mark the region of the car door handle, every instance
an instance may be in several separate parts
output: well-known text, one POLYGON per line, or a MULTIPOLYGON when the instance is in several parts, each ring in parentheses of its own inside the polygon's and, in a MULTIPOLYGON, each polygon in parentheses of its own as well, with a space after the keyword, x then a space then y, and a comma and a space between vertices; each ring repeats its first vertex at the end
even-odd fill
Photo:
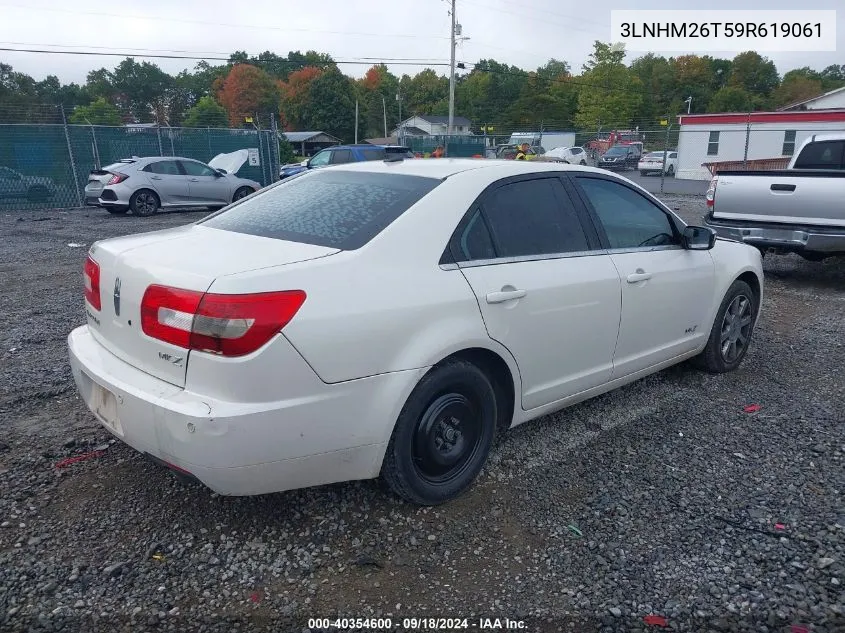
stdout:
POLYGON ((190 178, 189 181, 192 182, 197 182, 200 180, 197 178, 190 178))
POLYGON ((502 303, 511 300, 522 298, 526 296, 527 292, 526 290, 521 290, 515 289, 513 290, 506 290, 488 293, 486 296, 487 303, 492 304, 502 303))
POLYGON ((627 283, 635 283, 651 279, 652 275, 653 274, 645 272, 643 269, 637 269, 636 272, 627 276, 627 283))
POLYGON ((161 176, 150 176, 150 179, 155 180, 162 180, 161 176))
POLYGON ((775 183, 770 186, 771 191, 776 191, 793 192, 797 189, 795 184, 785 184, 775 183))

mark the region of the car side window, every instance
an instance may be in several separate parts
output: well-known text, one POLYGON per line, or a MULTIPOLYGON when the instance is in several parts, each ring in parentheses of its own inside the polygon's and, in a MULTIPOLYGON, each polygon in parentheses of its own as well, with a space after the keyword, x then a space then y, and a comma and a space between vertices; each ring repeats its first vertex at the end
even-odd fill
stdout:
POLYGON ((311 166, 323 166, 328 164, 330 160, 332 152, 331 150, 324 150, 319 152, 311 158, 310 163, 311 166))
POLYGON ((590 250, 587 238, 574 206, 560 181, 556 178, 542 178, 508 183, 492 191, 483 201, 483 208, 498 256, 502 258, 576 252, 590 250))
POLYGON ((158 161, 149 164, 145 170, 155 174, 166 175, 180 175, 181 173, 176 162, 171 160, 167 160, 163 161, 158 161))
POLYGON ((385 149, 374 148, 372 149, 365 149, 361 151, 365 161, 381 160, 385 157, 386 153, 385 149))
POLYGON ((463 262, 494 259, 497 254, 485 219, 480 209, 476 207, 471 213, 468 220, 462 222, 463 227, 456 232, 450 244, 452 256, 457 262, 463 262))
POLYGON ((678 156, 677 152, 673 152, 669 154, 669 158, 672 159, 676 159, 678 156))
POLYGON ((604 229, 612 249, 618 249, 674 245, 680 245, 680 239, 673 223, 665 212, 642 195, 619 183, 604 179, 578 176, 576 180, 599 219, 604 229))
POLYGON ((331 164, 341 164, 353 162, 353 155, 351 150, 346 149, 342 150, 336 150, 332 152, 331 164))
POLYGON ((180 161, 187 175, 192 176, 206 176, 204 177, 214 176, 215 172, 210 167, 194 161, 180 161))

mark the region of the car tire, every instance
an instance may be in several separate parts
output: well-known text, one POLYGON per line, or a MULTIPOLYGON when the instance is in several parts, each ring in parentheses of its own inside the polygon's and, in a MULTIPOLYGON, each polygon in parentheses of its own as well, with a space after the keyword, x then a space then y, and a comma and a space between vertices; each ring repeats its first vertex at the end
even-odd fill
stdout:
POLYGON ((232 202, 235 202, 249 195, 254 192, 251 187, 244 186, 237 189, 233 195, 232 202))
POLYGON ((412 392, 401 411, 387 448, 381 474, 382 478, 393 492, 410 503, 427 506, 440 504, 459 496, 475 480, 486 460, 496 433, 498 412, 495 391, 486 374, 474 364, 464 360, 450 360, 435 367, 426 374, 412 392))
POLYGON ((648 175, 648 172, 644 170, 640 170, 640 175, 644 177, 648 175))
POLYGON ((670 165, 667 171, 667 175, 670 177, 674 177, 675 171, 674 166, 672 165, 670 165))
POLYGON ((44 202, 48 200, 50 196, 50 190, 42 185, 32 185, 27 192, 27 200, 30 202, 44 202))
POLYGON ((156 193, 148 189, 140 189, 132 194, 129 205, 133 215, 145 217, 150 216, 156 213, 160 205, 160 200, 156 193))
POLYGON ((716 314, 707 343, 701 354, 694 359, 694 363, 700 368, 712 373, 725 373, 733 371, 740 365, 747 352, 750 345, 759 307, 757 303, 758 299, 749 285, 745 281, 737 280, 729 287, 716 314))
POLYGON ((586 161, 582 159, 579 164, 582 166, 586 166, 586 161))

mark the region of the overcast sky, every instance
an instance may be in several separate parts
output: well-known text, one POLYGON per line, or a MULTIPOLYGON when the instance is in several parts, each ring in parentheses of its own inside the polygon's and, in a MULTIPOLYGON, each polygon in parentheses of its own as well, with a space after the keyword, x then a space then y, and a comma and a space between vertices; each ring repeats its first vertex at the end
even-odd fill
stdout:
MULTIPOLYGON (((174 54, 224 56, 237 49, 256 54, 267 49, 283 55, 292 50, 328 52, 337 60, 408 58, 449 62, 449 18, 446 0, 250 0, 246 2, 215 0, 146 0, 139 2, 0 0, 0 47, 42 47, 111 52, 149 52, 180 51, 174 54)), ((845 4, 840 0, 766 0, 655 1, 515 0, 457 0, 457 17, 469 39, 460 45, 457 59, 472 62, 489 57, 527 69, 534 69, 552 57, 569 62, 576 73, 591 51, 593 40, 610 41, 610 9, 755 9, 837 9, 837 53, 763 53, 775 62, 780 72, 807 65, 819 69, 834 63, 845 64, 845 4)), ((63 81, 84 83, 87 71, 103 66, 111 69, 122 58, 8 52, 0 50, 0 60, 40 80, 53 73, 63 81)), ((194 66, 195 60, 151 60, 170 73, 194 66)), ((425 66, 390 65, 392 72, 413 74, 425 66)), ((362 76, 368 64, 341 66, 348 75, 362 76)), ((438 67, 439 72, 447 75, 447 67, 438 67)), ((628 61, 641 54, 630 52, 628 61)), ((719 56, 734 57, 734 51, 719 56)))

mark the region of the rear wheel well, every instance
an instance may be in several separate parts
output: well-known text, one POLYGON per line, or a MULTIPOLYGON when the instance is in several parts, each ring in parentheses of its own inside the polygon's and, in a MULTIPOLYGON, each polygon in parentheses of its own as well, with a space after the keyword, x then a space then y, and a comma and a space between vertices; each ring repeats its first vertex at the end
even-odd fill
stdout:
POLYGON ((515 403, 514 382, 513 376, 506 362, 496 353, 484 348, 468 348, 452 354, 438 363, 439 364, 456 359, 464 360, 473 364, 483 371, 490 381, 496 394, 497 402, 497 431, 502 432, 510 427, 513 419, 515 403))

